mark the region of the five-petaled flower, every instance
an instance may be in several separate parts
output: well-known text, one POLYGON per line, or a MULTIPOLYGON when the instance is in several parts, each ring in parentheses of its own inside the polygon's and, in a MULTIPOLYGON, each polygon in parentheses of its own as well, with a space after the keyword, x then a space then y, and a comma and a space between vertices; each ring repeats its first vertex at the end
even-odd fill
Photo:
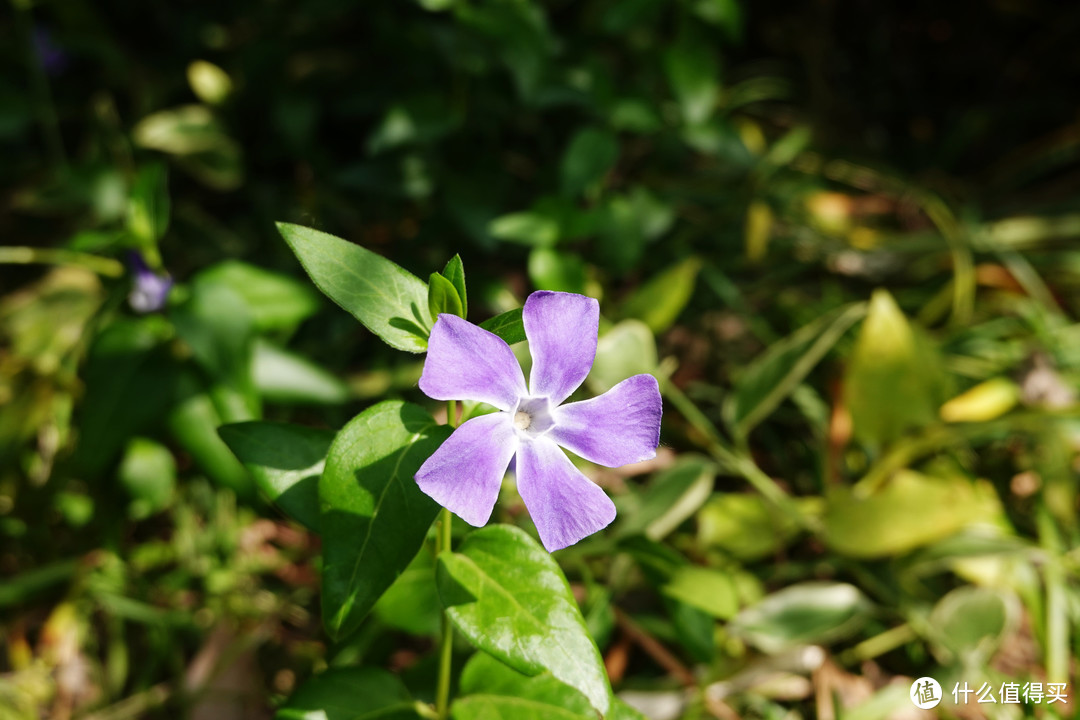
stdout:
POLYGON ((517 488, 534 521, 544 547, 551 551, 567 547, 610 524, 616 515, 614 504, 598 486, 576 469, 559 445, 596 464, 614 467, 653 458, 658 444, 662 405, 656 378, 647 374, 633 376, 591 400, 562 404, 582 383, 592 367, 597 347, 599 308, 597 300, 577 294, 540 291, 529 296, 523 309, 523 322, 533 361, 528 386, 512 350, 501 338, 458 317, 440 313, 430 337, 427 357, 418 386, 432 399, 482 401, 501 411, 475 417, 460 425, 414 475, 421 490, 473 526, 483 526, 490 518, 506 469, 516 456, 517 488))

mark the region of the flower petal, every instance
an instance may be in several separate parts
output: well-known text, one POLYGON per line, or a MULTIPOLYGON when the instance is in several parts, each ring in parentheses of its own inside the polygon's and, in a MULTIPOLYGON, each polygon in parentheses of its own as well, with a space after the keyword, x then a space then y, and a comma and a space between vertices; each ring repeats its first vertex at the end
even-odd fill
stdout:
POLYGON ((440 314, 430 335, 427 354, 419 384, 420 389, 429 397, 439 400, 456 400, 460 399, 486 402, 502 410, 512 410, 519 398, 527 394, 523 375, 519 363, 507 343, 497 336, 461 318, 448 314, 440 314))
POLYGON ((506 413, 499 412, 474 418, 461 425, 424 463, 415 475, 416 482, 423 492, 473 526, 482 527, 488 521, 498 496, 501 483, 511 459, 518 448, 518 439, 506 413))
POLYGON ((547 396, 555 406, 561 403, 582 383, 592 367, 596 352, 599 316, 599 303, 593 298, 570 293, 539 291, 531 294, 526 301, 523 312, 523 322, 533 361, 529 383, 532 396, 547 396))
POLYGON ((548 437, 583 458, 610 468, 654 458, 658 444, 662 411, 662 403, 657 381, 652 375, 640 374, 624 380, 603 394, 594 398, 561 406, 554 410, 554 425, 548 433, 548 437))
POLYGON ((615 506, 602 489, 577 470, 558 446, 545 437, 521 441, 516 460, 518 490, 533 519, 544 547, 550 552, 569 546, 609 525, 616 516, 615 506))

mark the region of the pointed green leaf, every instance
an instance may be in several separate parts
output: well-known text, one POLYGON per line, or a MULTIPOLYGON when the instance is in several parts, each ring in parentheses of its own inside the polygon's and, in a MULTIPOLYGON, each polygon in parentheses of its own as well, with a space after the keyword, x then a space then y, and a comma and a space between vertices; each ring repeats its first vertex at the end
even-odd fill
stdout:
POLYGON ((163 164, 155 163, 140 168, 132 184, 127 216, 127 226, 139 247, 156 249, 156 245, 168 228, 170 216, 170 199, 168 191, 167 170, 163 164))
POLYGON ((550 554, 520 528, 504 525, 492 525, 470 534, 456 553, 445 552, 438 558, 437 581, 440 599, 454 625, 471 643, 518 671, 533 676, 548 671, 557 679, 582 692, 594 708, 604 714, 609 708, 611 692, 600 653, 588 632, 585 622, 561 570, 550 554))
POLYGON ((324 544, 323 613, 326 630, 336 640, 354 630, 373 605, 416 555, 439 508, 429 497, 420 491, 412 476, 450 433, 448 426, 439 426, 423 408, 399 401, 387 401, 371 407, 349 422, 333 440, 319 485, 321 511, 320 524, 324 544))
POLYGON ((421 280, 386 258, 332 235, 289 223, 277 223, 278 229, 318 288, 332 300, 359 320, 363 325, 389 345, 400 350, 417 353, 425 351, 431 321, 427 300, 427 287, 421 280))
POLYGON ((428 292, 428 306, 432 318, 437 318, 440 313, 448 313, 460 317, 464 317, 464 307, 455 287, 450 280, 438 273, 432 273, 429 279, 428 292))
POLYGON ((282 423, 256 421, 226 425, 218 429, 219 435, 248 470, 263 493, 289 516, 312 530, 319 531, 318 483, 334 433, 330 431, 282 423))
POLYGON ((522 318, 523 308, 517 308, 493 317, 481 323, 480 327, 498 336, 511 345, 526 340, 522 318))
POLYGON ((467 317, 467 291, 463 263, 459 255, 455 254, 443 269, 442 275, 450 281, 456 289, 462 305, 463 311, 461 317, 467 317))
POLYGON ((853 432, 856 438, 875 450, 901 436, 905 431, 934 423, 938 420, 938 409, 946 396, 944 391, 945 381, 938 354, 918 329, 910 323, 887 291, 878 289, 873 295, 844 378, 844 397, 851 415, 853 432))
POLYGON ((700 258, 691 256, 654 276, 634 293, 621 308, 623 317, 640 319, 654 332, 659 333, 669 328, 676 320, 691 298, 696 280, 702 264, 700 258))

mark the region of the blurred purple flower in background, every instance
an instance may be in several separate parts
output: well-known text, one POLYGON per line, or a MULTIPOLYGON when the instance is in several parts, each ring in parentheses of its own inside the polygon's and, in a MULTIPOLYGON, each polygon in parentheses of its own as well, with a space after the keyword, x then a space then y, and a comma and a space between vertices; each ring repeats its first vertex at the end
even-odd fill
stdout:
POLYGON ((68 54, 59 46, 55 43, 51 34, 47 28, 39 25, 34 27, 32 38, 34 50, 38 57, 42 67, 49 76, 59 76, 68 66, 68 54))
POLYGON ((129 261, 133 274, 133 285, 128 297, 129 303, 133 310, 140 313, 146 313, 158 311, 164 306, 173 283, 171 276, 167 274, 159 274, 150 269, 147 265, 141 254, 132 251, 129 255, 129 261))
POLYGON ((531 294, 524 305, 523 322, 533 359, 528 388, 512 350, 501 338, 454 315, 440 314, 430 336, 428 352, 419 386, 424 393, 437 400, 470 400, 488 403, 502 411, 473 418, 459 427, 421 467, 414 478, 425 493, 475 527, 485 525, 491 514, 510 460, 516 459, 517 486, 547 550, 562 549, 607 526, 615 517, 615 506, 605 493, 574 466, 559 446, 593 462, 610 468, 653 458, 659 441, 662 406, 657 380, 649 374, 634 375, 594 399, 560 405, 584 380, 592 367, 597 345, 599 307, 596 299, 574 294, 541 291, 531 294))

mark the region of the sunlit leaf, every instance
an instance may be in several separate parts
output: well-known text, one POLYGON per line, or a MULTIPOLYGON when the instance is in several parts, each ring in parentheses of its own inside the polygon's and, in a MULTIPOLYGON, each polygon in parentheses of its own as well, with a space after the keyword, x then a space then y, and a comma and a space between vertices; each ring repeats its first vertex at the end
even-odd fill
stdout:
POLYGON ((826 497, 825 540, 834 550, 849 556, 868 558, 902 554, 915 548, 946 537, 973 523, 992 521, 1001 510, 994 488, 984 481, 973 481, 960 476, 930 477, 907 469, 895 474, 883 488, 866 498, 849 489, 837 489, 826 497))
POLYGON ((316 230, 286 223, 277 223, 278 230, 297 256, 317 287, 332 300, 359 320, 362 324, 392 347, 409 352, 423 352, 427 346, 427 335, 432 324, 427 301, 427 286, 421 280, 394 263, 355 244, 316 230))
POLYGON ((377 600, 414 559, 439 508, 416 484, 413 475, 449 434, 448 426, 438 426, 424 409, 399 401, 385 401, 361 413, 341 430, 331 446, 319 485, 321 512, 319 524, 324 544, 323 592, 322 603, 324 624, 331 637, 341 638, 355 629, 377 600))
POLYGON ((518 671, 531 676, 547 671, 561 681, 582 692, 601 714, 609 708, 611 692, 599 651, 588 633, 584 620, 561 570, 549 553, 519 528, 503 525, 490 525, 469 535, 456 553, 445 552, 439 557, 438 584, 440 599, 455 627, 475 645, 518 671))
POLYGON ((728 626, 730 631, 767 653, 776 653, 788 648, 807 644, 829 642, 848 637, 859 630, 870 616, 871 605, 859 590, 851 584, 826 582, 805 582, 788 586, 768 596, 759 603, 740 612, 728 626))

